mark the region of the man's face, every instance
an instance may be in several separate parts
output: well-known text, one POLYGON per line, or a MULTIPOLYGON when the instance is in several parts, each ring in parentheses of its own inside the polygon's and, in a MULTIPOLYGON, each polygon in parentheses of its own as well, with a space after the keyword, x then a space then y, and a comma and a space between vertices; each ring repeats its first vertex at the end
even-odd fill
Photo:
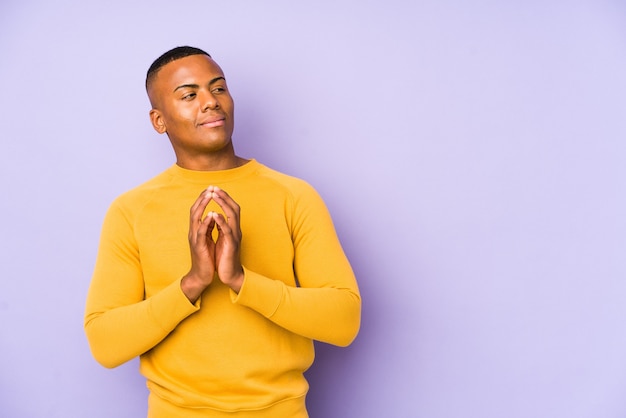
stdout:
POLYGON ((149 85, 148 92, 153 108, 150 113, 152 124, 159 133, 167 133, 179 161, 184 160, 188 161, 209 154, 217 154, 231 147, 231 139, 234 127, 234 104, 227 87, 222 70, 210 57, 203 55, 192 55, 169 63, 162 67, 149 85))

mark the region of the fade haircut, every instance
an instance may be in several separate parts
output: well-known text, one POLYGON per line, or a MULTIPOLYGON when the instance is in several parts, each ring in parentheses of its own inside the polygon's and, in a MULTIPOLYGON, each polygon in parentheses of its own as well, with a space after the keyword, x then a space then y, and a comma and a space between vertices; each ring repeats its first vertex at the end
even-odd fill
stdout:
POLYGON ((179 46, 168 51, 163 54, 152 63, 147 72, 146 79, 146 88, 147 90, 149 85, 160 69, 167 64, 182 58, 193 55, 205 55, 211 58, 210 54, 198 48, 187 46, 179 46))

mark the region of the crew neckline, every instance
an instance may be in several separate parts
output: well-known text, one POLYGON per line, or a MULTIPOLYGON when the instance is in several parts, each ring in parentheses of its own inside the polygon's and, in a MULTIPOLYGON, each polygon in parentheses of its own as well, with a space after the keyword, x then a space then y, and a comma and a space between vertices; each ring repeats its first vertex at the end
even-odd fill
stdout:
POLYGON ((188 182, 197 183, 218 182, 226 182, 236 180, 249 175, 256 171, 260 164, 255 159, 251 159, 241 166, 225 170, 207 171, 194 170, 186 169, 175 164, 172 165, 168 171, 174 176, 188 182))

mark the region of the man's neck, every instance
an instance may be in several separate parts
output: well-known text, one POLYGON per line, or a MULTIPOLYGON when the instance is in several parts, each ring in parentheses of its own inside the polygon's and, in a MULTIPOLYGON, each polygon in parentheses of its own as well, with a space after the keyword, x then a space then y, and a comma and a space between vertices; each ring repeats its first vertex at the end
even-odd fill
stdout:
POLYGON ((234 154, 234 149, 230 152, 210 153, 194 155, 195 156, 184 155, 177 155, 177 159, 176 164, 181 167, 189 170, 202 171, 217 171, 230 169, 238 167, 249 161, 234 154))

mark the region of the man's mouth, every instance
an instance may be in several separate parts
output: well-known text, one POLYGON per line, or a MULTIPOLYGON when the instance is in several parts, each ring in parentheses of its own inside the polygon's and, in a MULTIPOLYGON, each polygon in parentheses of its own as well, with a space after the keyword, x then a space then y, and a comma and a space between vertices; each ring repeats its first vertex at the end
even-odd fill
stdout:
POLYGON ((219 117, 217 118, 211 118, 201 122, 198 126, 206 128, 211 128, 221 126, 225 125, 224 124, 224 117, 219 117))

